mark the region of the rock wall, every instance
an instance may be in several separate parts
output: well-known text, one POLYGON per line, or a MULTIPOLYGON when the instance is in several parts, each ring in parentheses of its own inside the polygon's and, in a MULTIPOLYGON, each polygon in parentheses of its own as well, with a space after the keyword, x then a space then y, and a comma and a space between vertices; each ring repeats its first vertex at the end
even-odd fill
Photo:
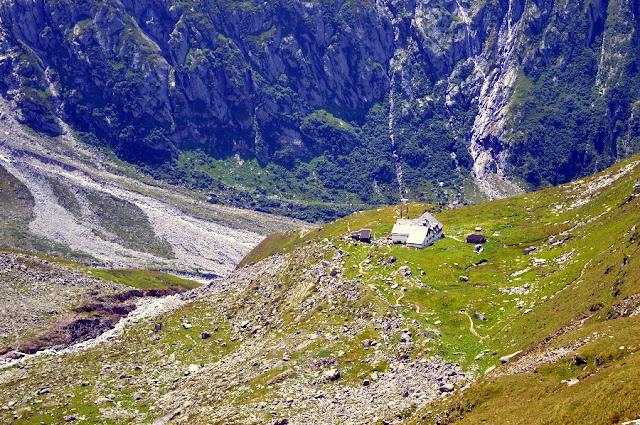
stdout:
MULTIPOLYGON (((531 186, 559 182, 591 171, 594 160, 598 169, 639 149, 635 102, 640 99, 638 30, 640 26, 637 4, 629 0, 601 0, 553 2, 544 0, 514 0, 502 1, 362 0, 243 2, 232 1, 118 0, 76 2, 56 0, 4 0, 0 7, 0 93, 14 103, 19 120, 52 136, 63 132, 58 118, 70 123, 78 130, 107 143, 126 160, 150 163, 166 162, 183 149, 199 148, 218 158, 236 152, 257 156, 263 163, 320 156, 327 145, 314 140, 314 131, 301 131, 302 121, 315 110, 324 110, 355 124, 361 123, 373 105, 388 103, 391 80, 395 80, 395 118, 405 123, 394 126, 423 135, 421 140, 403 140, 402 130, 395 141, 414 198, 422 182, 406 170, 413 167, 416 175, 431 162, 454 156, 462 174, 471 173, 480 189, 491 198, 522 191, 509 180, 515 175, 531 186), (517 150, 534 151, 531 162, 513 160, 513 133, 519 122, 512 112, 518 77, 524 75, 543 85, 538 75, 542 70, 562 72, 573 65, 589 76, 592 101, 603 105, 592 111, 594 117, 605 111, 607 130, 594 131, 587 147, 572 138, 566 154, 590 156, 556 180, 537 170, 551 154, 526 147, 517 150), (575 57, 582 49, 599 58, 595 71, 575 57), (442 144, 428 130, 434 122, 443 126, 442 144)), ((573 95, 581 95, 575 87, 565 89, 573 95)), ((542 144, 554 143, 547 134, 542 144)), ((343 136, 328 142, 343 143, 343 136)))

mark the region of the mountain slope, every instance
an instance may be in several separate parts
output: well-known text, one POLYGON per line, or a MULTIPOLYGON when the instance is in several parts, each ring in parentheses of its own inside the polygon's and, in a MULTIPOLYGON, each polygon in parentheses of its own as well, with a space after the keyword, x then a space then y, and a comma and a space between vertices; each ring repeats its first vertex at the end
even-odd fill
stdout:
POLYGON ((409 213, 413 218, 430 208, 444 225, 446 237, 425 250, 354 243, 348 236, 351 230, 368 227, 378 236, 386 235, 400 212, 390 208, 360 212, 314 230, 291 231, 268 237, 229 278, 217 280, 161 307, 157 316, 149 309, 101 344, 57 355, 49 353, 4 364, 0 376, 1 420, 25 423, 70 420, 119 423, 266 423, 378 423, 467 421, 565 423, 609 423, 637 419, 637 333, 640 284, 638 277, 640 177, 640 160, 637 156, 598 175, 544 191, 471 207, 439 211, 430 205, 412 204, 409 213), (489 239, 480 254, 462 240, 479 225, 489 239), (524 255, 523 248, 536 247, 532 255, 524 255), (462 391, 437 400, 464 386, 462 391))
POLYGON ((205 2, 166 0, 79 2, 44 0, 3 1, 0 9, 1 93, 15 107, 16 118, 47 134, 61 133, 60 117, 92 143, 108 145, 124 160, 148 164, 152 174, 211 193, 218 202, 234 200, 255 209, 284 212, 311 220, 327 218, 332 212, 320 207, 303 208, 308 202, 372 205, 397 202, 401 197, 438 204, 475 202, 562 183, 600 170, 640 150, 637 120, 640 95, 640 11, 632 0, 574 0, 559 3, 533 0, 395 1, 332 0, 319 2, 210 0, 205 2))
POLYGON ((161 273, 141 270, 102 270, 89 269, 67 260, 33 256, 18 252, 0 250, 0 355, 16 358, 52 347, 59 347, 94 338, 115 326, 120 318, 128 315, 135 307, 135 302, 142 297, 162 297, 198 287, 198 283, 161 273))

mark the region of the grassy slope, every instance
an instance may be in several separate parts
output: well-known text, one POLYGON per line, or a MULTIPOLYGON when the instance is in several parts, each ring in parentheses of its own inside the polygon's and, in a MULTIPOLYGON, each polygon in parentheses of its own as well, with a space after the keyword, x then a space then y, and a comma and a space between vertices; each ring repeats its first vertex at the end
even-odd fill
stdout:
MULTIPOLYGON (((223 296, 203 300, 159 318, 172 332, 155 334, 148 331, 153 324, 144 322, 128 331, 118 344, 105 346, 42 365, 33 373, 14 371, 17 380, 0 382, 0 392, 35 402, 31 411, 20 409, 22 422, 56 420, 71 412, 85 414, 87 423, 109 422, 93 400, 101 394, 114 393, 119 407, 145 413, 158 408, 151 418, 171 411, 175 407, 154 405, 158 399, 174 390, 168 401, 196 387, 199 403, 212 409, 237 408, 242 413, 258 402, 275 400, 296 376, 308 373, 303 367, 316 358, 335 357, 343 373, 336 386, 357 386, 374 370, 384 372, 387 362, 367 363, 371 353, 361 346, 363 338, 378 339, 385 332, 370 325, 373 318, 396 316, 416 335, 410 353, 412 359, 438 354, 481 375, 502 356, 520 350, 537 352, 581 343, 577 351, 550 364, 538 366, 536 373, 509 375, 501 368, 438 405, 403 413, 408 422, 423 423, 459 419, 464 423, 609 423, 637 417, 640 392, 636 385, 640 322, 639 317, 612 319, 612 307, 631 295, 640 293, 639 269, 640 239, 633 227, 640 228, 639 197, 630 197, 640 167, 592 192, 590 187, 627 166, 627 161, 598 176, 550 190, 472 207, 436 212, 448 236, 426 250, 353 244, 345 235, 362 227, 372 228, 376 235, 387 235, 398 214, 394 207, 358 213, 312 231, 288 232, 270 237, 245 259, 244 264, 255 263, 277 252, 288 254, 284 269, 253 279, 223 296), (184 381, 183 372, 189 362, 224 367, 220 360, 231 362, 252 339, 236 328, 244 319, 259 320, 267 316, 272 324, 260 332, 250 362, 279 358, 286 351, 293 357, 284 367, 253 372, 245 367, 216 376, 211 370, 198 381, 184 381), (350 302, 338 296, 307 308, 300 307, 326 288, 305 282, 305 271, 321 260, 330 260, 335 250, 344 251, 341 275, 359 284, 358 299, 350 302), (479 255, 462 239, 479 225, 490 240, 479 255), (69 389, 52 387, 52 397, 32 397, 33 389, 50 383, 49 375, 56 372, 69 389), (303 344, 311 333, 342 335, 343 323, 356 328, 354 336, 303 344), (584 325, 541 344, 552 333, 587 315, 593 315, 584 325), (211 330, 212 324, 219 325, 218 344, 197 343, 199 332, 211 330), (240 383, 228 388, 215 387, 222 378, 233 377, 233 372, 245 376, 240 383), (413 279, 401 278, 395 271, 405 264, 412 269, 413 279), (442 336, 433 340, 421 337, 428 329, 437 329, 442 336), (147 376, 132 369, 131 356, 136 356, 147 376), (523 247, 537 246, 536 256, 522 256, 523 247), (576 377, 581 381, 571 387, 560 381, 576 377), (194 327, 185 330, 180 324, 188 316, 194 327), (144 390, 147 395, 137 402, 132 392, 144 390), (66 392, 70 394, 66 406, 56 401, 66 392), (134 375, 123 388, 120 374, 134 375), (81 387, 82 380, 96 381, 96 387, 81 387), (487 320, 469 319, 477 309, 487 320), (278 374, 291 375, 274 384, 272 380, 278 374), (459 276, 469 276, 469 282, 461 282, 459 276), (95 375, 105 363, 111 366, 95 375), (486 350, 487 354, 475 361, 476 356, 486 350), (471 320, 478 335, 471 332, 471 320), (577 367, 574 355, 582 359, 577 367), (583 199, 589 202, 571 206, 583 199), (271 290, 269 297, 259 294, 271 290)), ((391 335, 388 346, 375 354, 397 362, 398 335, 391 335)), ((433 206, 413 204, 409 215, 415 217, 433 206)), ((134 420, 124 413, 110 422, 127 423, 134 420)), ((9 397, 0 396, 0 404, 9 402, 9 397)))
POLYGON ((154 271, 131 269, 92 269, 91 274, 95 277, 140 289, 166 289, 189 290, 200 286, 197 282, 181 278, 165 273, 154 271))
POLYGON ((52 257, 40 254, 36 254, 14 249, 6 248, 0 248, 0 252, 8 252, 30 256, 56 263, 71 266, 84 271, 91 276, 108 281, 117 283, 139 289, 166 289, 189 290, 201 286, 198 282, 157 271, 133 269, 114 269, 90 268, 68 259, 57 257, 52 257))
MULTIPOLYGON (((549 251, 549 256, 555 251, 574 254, 565 270, 552 271, 544 281, 557 289, 553 298, 542 304, 529 315, 516 318, 500 339, 506 343, 506 336, 515 339, 514 349, 527 349, 560 327, 585 316, 591 317, 583 326, 551 340, 542 347, 532 347, 532 354, 559 347, 579 346, 576 352, 556 362, 539 366, 524 374, 498 376, 491 374, 473 385, 466 392, 419 416, 415 423, 430 423, 437 417, 457 423, 615 423, 640 417, 638 379, 640 372, 638 365, 640 341, 640 316, 613 319, 617 306, 629 297, 640 292, 640 248, 637 230, 640 226, 639 197, 628 198, 640 172, 637 168, 632 174, 606 190, 593 202, 576 211, 574 222, 605 215, 567 234, 570 238, 562 247, 549 251), (569 387, 564 381, 578 378, 578 383, 569 387)), ((536 198, 542 203, 544 199, 557 200, 568 192, 560 189, 545 192, 548 196, 536 198)), ((554 222, 571 217, 561 214, 554 222)))
MULTIPOLYGON (((604 178, 593 176, 579 182, 515 198, 443 212, 438 215, 449 237, 424 252, 398 247, 366 250, 352 249, 353 264, 366 256, 393 254, 402 263, 407 262, 416 273, 423 269, 430 290, 408 287, 402 302, 419 308, 422 313, 431 312, 442 322, 444 346, 439 348, 442 354, 455 357, 454 352, 466 354, 458 359, 470 366, 472 357, 487 348, 490 353, 477 363, 481 370, 497 363, 498 356, 531 348, 557 330, 587 315, 593 316, 583 327, 549 343, 549 347, 573 345, 596 332, 608 336, 590 341, 577 351, 588 359, 586 366, 576 367, 571 355, 555 364, 541 366, 538 372, 484 379, 463 394, 436 409, 432 407, 416 415, 416 421, 429 423, 437 417, 453 416, 463 423, 533 423, 607 423, 640 416, 635 400, 640 399, 640 390, 633 384, 640 371, 634 364, 638 357, 640 321, 638 317, 608 320, 613 306, 629 296, 640 292, 640 247, 632 229, 640 228, 639 199, 629 197, 640 173, 637 166, 631 173, 593 193, 589 203, 572 209, 568 207, 587 194, 589 185, 604 178), (479 225, 490 238, 482 255, 473 254, 470 246, 457 242, 479 225), (458 313, 462 310, 482 312, 488 319, 486 323, 474 319, 475 328, 485 339, 481 341, 463 330, 469 319, 458 313), (523 287, 526 282, 532 287, 528 295, 505 295, 499 288, 523 287), (530 246, 538 247, 535 257, 547 261, 536 266, 532 257, 522 255, 522 249, 530 246), (589 379, 570 387, 560 381, 574 377, 589 379), (470 276, 467 284, 458 280, 461 275, 470 276), (468 267, 486 259, 486 265, 468 267), (555 245, 549 242, 564 241, 555 245)), ((317 234, 313 232, 304 237, 290 233, 270 237, 246 258, 245 262, 256 261, 272 252, 291 251, 300 240, 343 235, 350 229, 370 227, 380 234, 388 232, 395 217, 389 209, 356 214, 326 226, 317 234)), ((639 157, 636 157, 604 173, 609 176, 639 157)), ((413 205, 412 216, 416 216, 428 206, 413 205)), ((413 311, 405 314, 422 318, 413 311)))

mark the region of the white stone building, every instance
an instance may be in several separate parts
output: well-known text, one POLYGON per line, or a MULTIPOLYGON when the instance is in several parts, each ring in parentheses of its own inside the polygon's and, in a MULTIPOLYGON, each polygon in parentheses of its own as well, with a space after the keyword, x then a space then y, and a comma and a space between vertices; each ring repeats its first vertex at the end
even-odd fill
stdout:
POLYGON ((426 212, 419 218, 415 220, 399 219, 393 227, 391 236, 394 244, 405 244, 408 246, 421 249, 429 246, 443 237, 443 225, 436 219, 430 213, 426 212))

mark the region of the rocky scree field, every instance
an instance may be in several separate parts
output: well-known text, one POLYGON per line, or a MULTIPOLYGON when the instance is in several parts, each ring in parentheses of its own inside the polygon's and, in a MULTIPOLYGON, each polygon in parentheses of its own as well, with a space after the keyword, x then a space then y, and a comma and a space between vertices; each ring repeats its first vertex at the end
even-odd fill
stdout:
POLYGON ((636 156, 594 176, 544 191, 470 207, 444 211, 426 204, 411 204, 410 214, 413 218, 430 209, 445 225, 446 237, 425 250, 355 243, 348 236, 353 229, 372 228, 376 237, 388 234, 399 213, 394 207, 360 212, 319 228, 288 231, 270 236, 250 253, 239 268, 230 275, 181 296, 181 301, 159 311, 135 317, 112 338, 85 349, 27 357, 0 369, 0 420, 9 423, 59 422, 106 423, 472 423, 619 423, 640 418, 637 402, 640 295, 639 267, 640 235, 640 159, 636 156), (488 240, 479 254, 463 238, 480 226, 488 240))
POLYGON ((13 109, 4 99, 0 99, 0 246, 74 259, 88 265, 116 268, 150 269, 171 272, 203 281, 228 274, 243 257, 268 234, 288 228, 306 226, 302 221, 208 203, 205 195, 149 178, 133 167, 117 159, 110 152, 81 143, 71 129, 61 123, 66 133, 55 137, 39 134, 18 123, 13 109))

